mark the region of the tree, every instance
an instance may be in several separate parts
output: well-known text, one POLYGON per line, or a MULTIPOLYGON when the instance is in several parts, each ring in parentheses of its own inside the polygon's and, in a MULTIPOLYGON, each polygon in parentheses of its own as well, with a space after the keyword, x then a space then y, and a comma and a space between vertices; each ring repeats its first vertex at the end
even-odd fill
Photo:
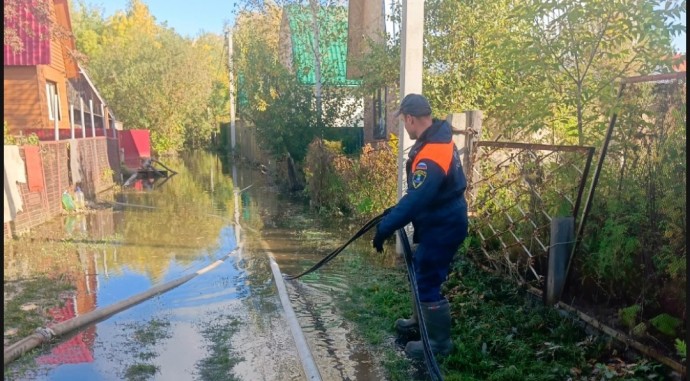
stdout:
POLYGON ((76 6, 70 6, 73 32, 79 49, 86 57, 94 57, 100 54, 100 49, 103 44, 102 39, 106 27, 106 23, 103 15, 104 11, 102 7, 95 6, 86 4, 85 0, 79 0, 76 6))
MULTIPOLYGON (((579 145, 594 141, 600 136, 602 131, 591 131, 590 127, 602 121, 601 116, 607 114, 605 109, 599 108, 612 102, 612 86, 615 81, 625 76, 648 74, 670 66, 672 54, 670 34, 678 31, 679 25, 672 21, 667 23, 667 16, 679 15, 686 2, 652 2, 644 0, 630 0, 619 2, 600 0, 573 2, 544 2, 534 0, 515 7, 514 14, 519 23, 530 23, 534 26, 529 29, 520 28, 515 35, 505 39, 502 46, 507 56, 512 58, 512 68, 522 75, 545 77, 544 95, 575 113, 576 129, 571 135, 575 135, 579 145)), ((557 106, 552 102, 545 110, 554 110, 557 106)))
MULTIPOLYGON (((295 70, 308 70, 313 67, 315 81, 314 85, 315 105, 318 123, 322 123, 323 105, 323 97, 324 77, 322 72, 324 59, 323 46, 327 46, 338 35, 338 31, 325 27, 335 25, 330 19, 331 15, 323 9, 335 9, 345 10, 346 1, 340 0, 280 0, 272 2, 268 5, 262 1, 252 0, 245 0, 242 7, 246 11, 263 11, 272 7, 288 11, 307 14, 311 17, 294 17, 291 27, 295 29, 293 33, 306 33, 312 37, 306 40, 313 55, 313 62, 309 63, 310 68, 304 67, 295 68, 295 70)), ((347 18, 346 12, 343 17, 347 18)))
POLYGON ((139 0, 132 0, 126 12, 119 12, 105 21, 99 8, 87 8, 82 1, 74 13, 73 22, 78 37, 77 44, 91 58, 87 69, 103 96, 108 99, 117 115, 128 129, 147 129, 151 131, 152 143, 155 151, 162 154, 176 152, 184 148, 194 148, 207 145, 219 122, 227 119, 227 82, 222 65, 223 44, 221 35, 205 34, 193 40, 182 37, 166 26, 157 24, 145 4, 139 0))
POLYGON ((298 160, 304 156, 307 144, 311 141, 316 124, 311 103, 312 99, 310 88, 299 85, 295 77, 278 60, 278 34, 282 11, 277 7, 267 7, 262 13, 246 11, 238 14, 233 38, 235 49, 234 66, 238 74, 238 113, 241 119, 249 121, 257 130, 258 137, 266 148, 276 157, 282 157, 287 154, 298 160))
MULTIPOLYGON (((346 101, 351 95, 348 89, 337 88, 322 78, 329 78, 328 67, 323 66, 320 95, 315 95, 312 87, 301 83, 297 80, 298 74, 309 65, 302 66, 299 62, 295 68, 296 73, 292 73, 279 61, 279 33, 283 9, 276 5, 258 4, 248 4, 245 9, 238 13, 233 34, 235 53, 233 65, 237 72, 238 84, 238 113, 241 119, 248 121, 257 129, 257 135, 264 146, 278 159, 288 155, 298 162, 305 157, 308 144, 317 136, 321 136, 324 128, 334 125, 345 116, 353 114, 346 101)), ((308 37, 312 35, 312 24, 305 23, 296 27, 309 29, 308 37)), ((328 38, 329 31, 321 34, 322 38, 328 38)), ((299 17, 303 21, 312 17, 299 17)), ((310 12, 308 8, 304 8, 305 12, 310 12)))

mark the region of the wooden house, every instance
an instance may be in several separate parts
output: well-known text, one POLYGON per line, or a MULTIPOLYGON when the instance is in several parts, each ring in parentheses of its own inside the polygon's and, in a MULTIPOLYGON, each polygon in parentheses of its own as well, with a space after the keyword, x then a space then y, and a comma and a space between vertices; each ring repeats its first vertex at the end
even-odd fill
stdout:
POLYGON ((30 32, 18 27, 18 33, 23 45, 23 51, 17 52, 5 44, 4 49, 4 119, 12 135, 28 135, 35 132, 41 140, 59 140, 70 138, 72 125, 70 115, 74 115, 75 138, 104 135, 104 119, 107 127, 114 126, 112 113, 107 109, 107 105, 75 58, 76 46, 72 30, 67 0, 50 0, 51 23, 65 33, 51 35, 48 25, 44 25, 29 11, 20 12, 13 18, 5 17, 5 28, 27 25, 30 32), (55 135, 55 130, 59 130, 59 139, 55 135), (108 119, 102 115, 111 115, 108 119), (82 134, 81 127, 86 127, 82 134))

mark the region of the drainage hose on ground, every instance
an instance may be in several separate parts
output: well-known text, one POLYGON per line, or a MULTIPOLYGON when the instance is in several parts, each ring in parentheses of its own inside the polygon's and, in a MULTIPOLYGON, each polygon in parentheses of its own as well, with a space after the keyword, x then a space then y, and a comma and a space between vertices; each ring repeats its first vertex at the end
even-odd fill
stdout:
POLYGON ((149 290, 109 306, 95 310, 85 314, 57 324, 49 328, 38 328, 35 333, 9 346, 4 352, 4 365, 8 364, 27 352, 44 343, 48 342, 54 337, 58 337, 83 328, 89 325, 107 318, 115 314, 138 304, 157 295, 164 293, 184 283, 197 276, 206 273, 219 265, 226 259, 242 248, 238 247, 222 258, 202 269, 177 279, 153 287, 149 290))
POLYGON ((415 267, 412 258, 413 253, 409 242, 407 234, 403 228, 398 230, 399 239, 403 247, 403 252, 408 272, 408 276, 414 300, 414 308, 415 308, 422 341, 423 345, 425 362, 432 381, 443 380, 441 373, 429 343, 428 333, 421 307, 415 274, 415 267))
POLYGON ((360 230, 354 235, 344 244, 326 256, 318 262, 308 269, 301 273, 297 275, 284 275, 285 280, 292 280, 297 279, 318 269, 329 262, 333 259, 339 254, 351 243, 360 237, 364 234, 369 230, 377 225, 383 217, 383 213, 373 218, 360 228, 360 230))
MULTIPOLYGON (((443 380, 441 373, 430 346, 429 341, 428 334, 421 309, 421 304, 418 295, 414 264, 412 260, 412 250, 406 233, 404 229, 399 229, 398 234, 403 247, 403 251, 408 271, 408 275, 415 304, 417 315, 419 320, 420 332, 424 350, 425 362, 432 380, 443 380)), ((383 217, 383 213, 375 217, 368 222, 351 238, 343 245, 325 257, 307 270, 297 275, 283 275, 284 279, 291 280, 299 278, 318 269, 333 259, 341 252, 352 242, 377 225, 383 217)), ((275 262, 273 260, 271 264, 273 268, 275 262)), ((278 279, 274 268, 274 276, 278 279)))

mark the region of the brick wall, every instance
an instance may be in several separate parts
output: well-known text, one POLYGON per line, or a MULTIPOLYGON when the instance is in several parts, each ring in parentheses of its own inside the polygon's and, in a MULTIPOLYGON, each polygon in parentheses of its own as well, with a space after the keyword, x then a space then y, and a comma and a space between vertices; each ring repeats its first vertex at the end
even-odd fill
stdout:
MULTIPOLYGON (((4 236, 8 237, 25 232, 60 214, 62 210, 61 197, 64 190, 75 191, 75 185, 72 180, 69 158, 69 149, 70 145, 68 141, 58 141, 54 142, 41 142, 40 147, 44 184, 43 190, 34 192, 29 191, 28 184, 17 183, 23 203, 23 210, 17 214, 14 221, 4 224, 4 236)), ((111 187, 114 183, 114 174, 118 174, 120 170, 119 159, 108 152, 118 152, 117 139, 111 138, 98 137, 77 140, 78 144, 77 156, 82 169, 82 176, 81 187, 88 201, 93 200, 98 193, 111 187)), ((20 147, 20 156, 25 160, 24 148, 20 147)))

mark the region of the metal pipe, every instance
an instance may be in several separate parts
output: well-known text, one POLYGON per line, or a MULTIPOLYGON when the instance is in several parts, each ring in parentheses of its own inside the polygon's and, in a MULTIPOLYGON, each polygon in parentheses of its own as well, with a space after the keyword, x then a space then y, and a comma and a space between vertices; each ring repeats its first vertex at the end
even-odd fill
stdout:
POLYGON ((38 328, 35 333, 9 346, 4 352, 4 365, 7 365, 25 353, 41 344, 49 342, 54 336, 61 336, 76 330, 81 329, 88 325, 101 321, 117 313, 134 306, 146 300, 170 290, 184 283, 197 276, 205 273, 216 267, 230 256, 242 248, 238 247, 221 259, 202 269, 172 281, 152 287, 151 289, 109 306, 95 310, 85 314, 57 324, 51 327, 46 327, 38 328))
POLYGON ((577 220, 577 215, 580 209, 582 198, 583 193, 584 195, 584 190, 586 183, 586 177, 588 174, 590 169, 593 156, 594 152, 594 148, 590 147, 588 151, 587 156, 585 167, 582 173, 582 177, 581 182, 578 188, 578 193, 577 197, 576 202, 573 209, 573 215, 577 220))
MULTIPOLYGON (((567 279, 572 262, 578 247, 582 236, 586 220, 590 211, 596 188, 606 155, 618 114, 617 111, 614 111, 611 118, 606 134, 605 138, 595 170, 589 192, 584 207, 583 213, 579 223, 570 257, 564 275, 564 279, 567 279)), ((626 84, 622 83, 619 89, 616 100, 615 106, 617 106, 623 94, 626 84)), ((562 283, 561 289, 558 294, 561 296, 568 281, 562 283)))

